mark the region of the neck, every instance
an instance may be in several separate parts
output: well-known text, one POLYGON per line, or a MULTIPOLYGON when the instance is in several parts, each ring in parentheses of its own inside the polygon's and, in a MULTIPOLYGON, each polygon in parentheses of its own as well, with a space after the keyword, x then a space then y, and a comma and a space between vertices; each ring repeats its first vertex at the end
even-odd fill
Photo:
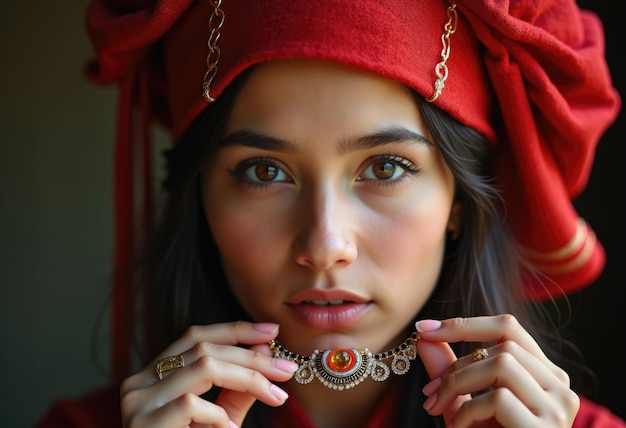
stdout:
POLYGON ((360 428, 366 426, 379 409, 386 396, 397 388, 402 375, 409 371, 412 362, 417 356, 415 342, 420 339, 414 331, 410 336, 398 336, 389 343, 389 350, 373 354, 368 351, 352 349, 347 357, 339 352, 337 360, 332 361, 332 355, 338 350, 329 350, 330 353, 321 352, 308 357, 293 353, 275 341, 270 342, 270 347, 277 356, 295 361, 300 364, 300 368, 293 379, 286 385, 289 392, 317 428, 360 428), (355 353, 362 356, 361 362, 353 365, 347 363, 354 360, 355 353), (367 373, 361 380, 357 374, 367 373), (357 380, 344 381, 356 376, 357 380), (362 370, 355 369, 360 366, 362 370))
POLYGON ((361 428, 366 426, 378 409, 387 394, 392 392, 400 380, 396 379, 390 379, 385 382, 365 382, 358 387, 345 391, 332 390, 317 382, 305 385, 300 384, 292 379, 289 383, 287 389, 291 396, 296 400, 317 428, 361 428))

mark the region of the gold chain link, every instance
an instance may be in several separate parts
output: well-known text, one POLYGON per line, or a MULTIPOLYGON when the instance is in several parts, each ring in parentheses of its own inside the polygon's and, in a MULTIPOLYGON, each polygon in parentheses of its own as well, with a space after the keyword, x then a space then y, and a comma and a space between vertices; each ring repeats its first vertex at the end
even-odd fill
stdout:
POLYGON ((446 63, 449 57, 451 44, 450 39, 451 34, 455 33, 457 26, 457 22, 458 18, 456 8, 456 3, 452 0, 451 3, 447 10, 448 21, 444 26, 444 34, 442 34, 441 39, 443 47, 441 53, 442 60, 436 65, 435 70, 437 77, 437 79, 434 84, 435 92, 431 97, 426 100, 429 102, 433 102, 437 100, 441 94, 445 86, 445 82, 448 77, 448 68, 446 63))
POLYGON ((221 35, 220 31, 225 21, 225 16, 224 12, 221 8, 221 4, 222 0, 210 0, 213 7, 213 12, 209 20, 210 35, 207 43, 208 49, 208 53, 206 61, 207 65, 207 70, 204 76, 203 89, 203 96, 208 102, 212 102, 216 100, 210 95, 211 84, 217 73, 217 68, 221 52, 217 43, 221 35))
MULTIPOLYGON (((223 26, 225 19, 225 15, 221 7, 222 0, 210 0, 213 7, 213 12, 209 20, 210 35, 207 42, 208 52, 206 61, 207 65, 207 70, 204 76, 203 89, 203 96, 209 103, 215 100, 210 94, 211 84, 216 75, 221 52, 217 43, 221 35, 220 31, 223 26)), ((445 86, 445 82, 448 77, 448 68, 446 64, 450 54, 450 46, 451 48, 450 36, 455 33, 458 19, 455 2, 451 1, 447 11, 448 20, 444 26, 444 34, 441 35, 442 47, 441 56, 442 60, 436 65, 435 70, 438 79, 434 82, 435 93, 426 101, 433 102, 439 98, 445 86)))

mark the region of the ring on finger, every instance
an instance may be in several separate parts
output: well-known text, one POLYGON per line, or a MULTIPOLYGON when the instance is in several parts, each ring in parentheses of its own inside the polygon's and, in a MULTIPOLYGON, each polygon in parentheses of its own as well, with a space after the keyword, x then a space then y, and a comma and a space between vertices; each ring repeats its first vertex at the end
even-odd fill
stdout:
POLYGON ((184 359, 182 355, 171 356, 160 359, 156 362, 155 369, 157 375, 160 380, 163 379, 163 373, 179 368, 184 367, 184 359))
POLYGON ((479 361, 486 359, 489 355, 489 354, 486 348, 476 348, 472 354, 472 359, 474 362, 479 361))

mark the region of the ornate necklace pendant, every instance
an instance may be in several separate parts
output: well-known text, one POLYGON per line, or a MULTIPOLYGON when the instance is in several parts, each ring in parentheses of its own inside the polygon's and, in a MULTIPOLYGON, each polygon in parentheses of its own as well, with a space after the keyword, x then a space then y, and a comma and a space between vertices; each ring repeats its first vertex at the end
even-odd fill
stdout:
POLYGON ((410 361, 416 359, 417 351, 415 343, 419 336, 414 334, 402 344, 393 350, 374 355, 367 348, 363 349, 350 348, 320 351, 316 349, 311 356, 307 357, 292 353, 284 348, 275 341, 270 341, 270 347, 274 352, 274 357, 296 361, 300 365, 295 374, 296 381, 301 384, 309 384, 315 377, 324 385, 330 389, 342 391, 358 386, 362 381, 369 377, 376 381, 383 381, 389 378, 391 370, 397 375, 402 375, 408 372, 410 368, 410 361), (390 368, 383 360, 393 357, 390 368))
POLYGON ((366 349, 360 350, 352 348, 348 349, 328 350, 321 352, 317 350, 312 354, 310 360, 300 365, 295 374, 296 381, 302 384, 309 384, 315 376, 323 384, 331 389, 340 390, 348 389, 358 385, 370 374, 374 360, 370 351, 366 349))

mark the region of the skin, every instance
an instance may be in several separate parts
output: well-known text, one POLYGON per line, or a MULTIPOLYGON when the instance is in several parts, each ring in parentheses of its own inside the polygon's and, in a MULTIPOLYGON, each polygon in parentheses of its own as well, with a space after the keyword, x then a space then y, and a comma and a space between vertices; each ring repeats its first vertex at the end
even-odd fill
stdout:
MULTIPOLYGON (((442 263, 446 228, 453 204, 454 180, 435 145, 425 137, 428 133, 411 93, 401 84, 330 63, 285 61, 265 64, 254 71, 237 100, 226 129, 226 140, 245 131, 281 141, 279 147, 263 148, 256 137, 240 138, 221 150, 205 170, 203 194, 207 219, 220 252, 229 284, 243 306, 255 320, 275 322, 281 326, 280 343, 300 354, 309 354, 316 349, 368 346, 374 353, 392 348, 408 335, 406 328, 432 292, 442 263), (365 314, 351 326, 320 328, 302 321, 294 314, 292 302, 299 301, 298 294, 310 290, 345 292, 360 299, 365 314), (413 138, 385 137, 385 144, 355 144, 360 139, 377 133, 390 135, 390 130, 400 130, 413 138), (271 181, 263 181, 255 166, 275 166, 281 169, 271 181), (379 179, 374 169, 385 164, 393 170, 390 179, 379 179)), ((368 382, 368 388, 358 388, 314 412, 323 421, 338 413, 332 407, 352 399, 357 407, 375 399, 387 385, 379 384, 376 392, 368 382)), ((302 386, 295 384, 290 388, 303 403, 317 407, 320 384, 302 386)), ((328 299, 323 295, 314 298, 323 301, 328 299)))
MULTIPOLYGON (((240 302, 257 323, 235 323, 193 327, 158 357, 183 354, 186 367, 166 373, 164 379, 156 382, 153 365, 127 379, 122 386, 122 410, 125 426, 239 426, 256 399, 272 406, 282 405, 289 390, 319 427, 363 427, 376 403, 394 381, 365 382, 357 388, 341 392, 331 391, 315 381, 305 386, 291 380, 296 367, 290 362, 272 358, 266 342, 277 337, 286 348, 308 356, 314 349, 367 347, 375 353, 391 348, 405 338, 414 318, 431 294, 441 268, 446 230, 456 230, 459 208, 454 201, 454 179, 427 131, 410 91, 396 83, 365 72, 325 62, 301 61, 276 61, 257 66, 242 89, 227 124, 225 144, 211 160, 203 174, 203 199, 207 221, 220 251, 229 284, 240 302), (216 385, 224 389, 215 403, 209 403, 197 397, 216 385), (331 310, 309 300, 344 300, 331 310)), ((426 411, 458 426, 570 426, 579 405, 566 374, 547 359, 535 342, 511 316, 418 322, 420 356, 433 380, 424 389, 426 411), (489 359, 471 364, 471 356, 456 357, 447 343, 461 341, 492 342, 489 359), (487 393, 471 398, 470 393, 487 389, 487 393)))
POLYGON ((280 141, 285 147, 265 149, 251 136, 221 149, 206 169, 204 180, 204 200, 207 219, 221 254, 223 266, 232 289, 246 310, 255 320, 276 322, 281 326, 280 341, 288 348, 307 355, 315 349, 368 346, 377 352, 402 340, 406 327, 425 302, 433 289, 441 267, 446 229, 454 197, 454 181, 435 145, 426 139, 427 131, 410 93, 403 85, 330 63, 285 61, 265 64, 255 71, 239 96, 227 126, 226 137, 242 131, 263 135, 280 141), (295 316, 290 303, 298 300, 297 294, 312 289, 350 292, 366 302, 365 313, 357 323, 348 327, 312 328, 295 316), (383 145, 362 147, 353 142, 362 137, 401 128, 418 136, 413 140, 391 138, 383 145), (255 168, 273 165, 281 169, 273 180, 262 181, 255 168), (376 177, 373 168, 386 164, 394 170, 392 178, 385 180, 376 177), (232 173, 242 164, 245 169, 238 175, 232 173))

